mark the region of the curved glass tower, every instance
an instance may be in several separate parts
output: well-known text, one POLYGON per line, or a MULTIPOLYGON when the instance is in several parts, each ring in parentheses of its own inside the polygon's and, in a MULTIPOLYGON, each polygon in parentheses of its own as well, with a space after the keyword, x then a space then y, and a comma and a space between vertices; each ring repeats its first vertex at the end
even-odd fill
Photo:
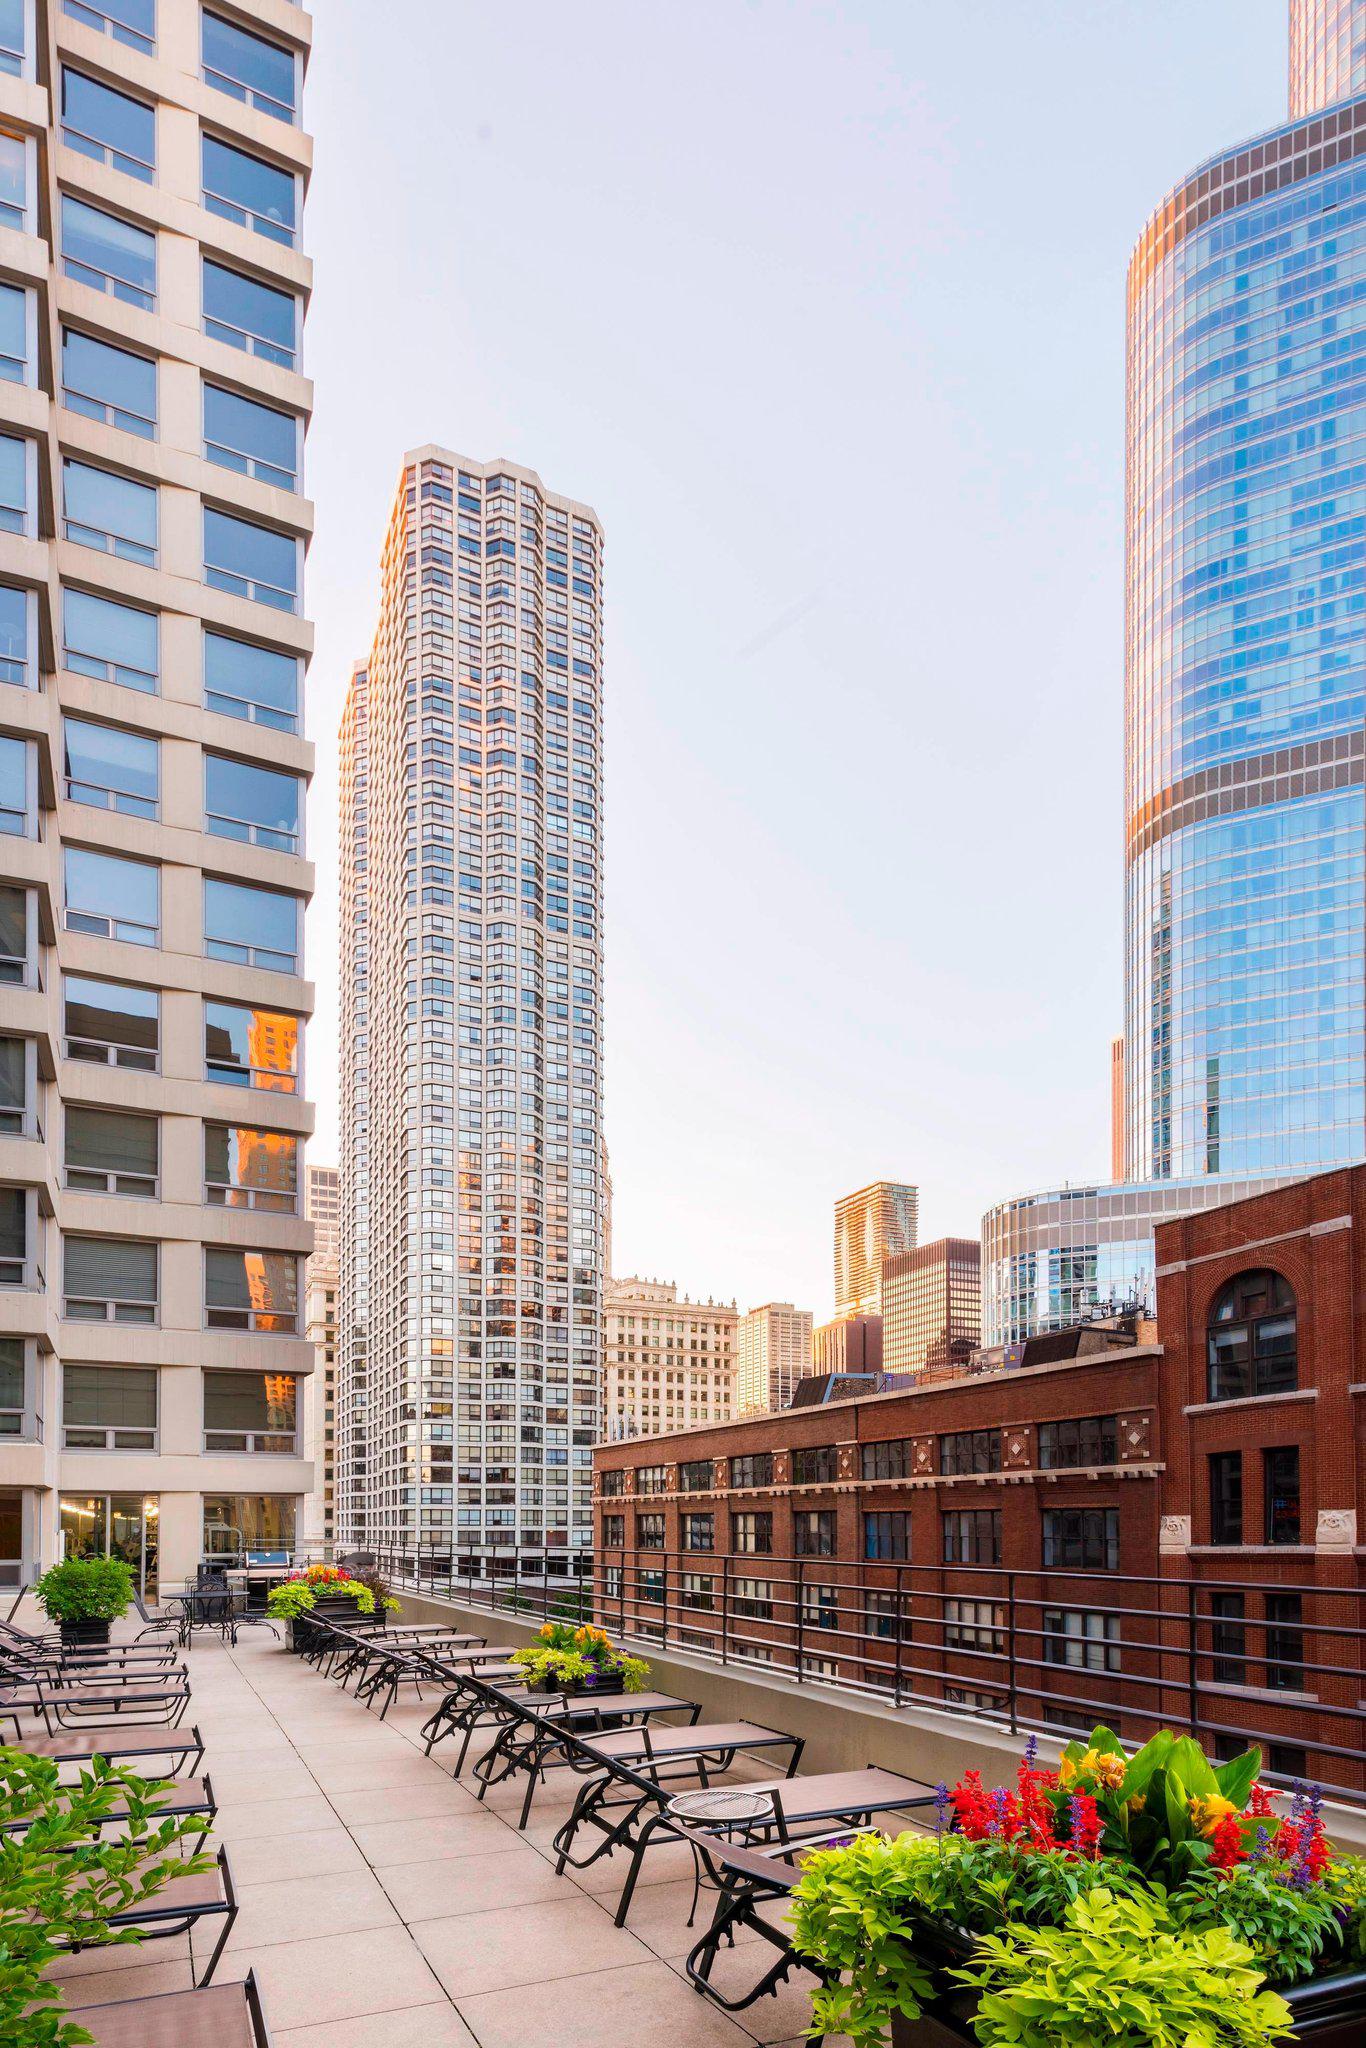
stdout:
POLYGON ((1210 160, 1174 189, 1147 222, 1130 264, 1128 288, 1126 748, 1126 1169, 1130 1182, 1297 1173, 1360 1157, 1366 1149, 1366 1036, 1363 1025, 1366 714, 1366 97, 1341 97, 1366 81, 1366 0, 1298 0, 1292 8, 1292 122, 1210 160))

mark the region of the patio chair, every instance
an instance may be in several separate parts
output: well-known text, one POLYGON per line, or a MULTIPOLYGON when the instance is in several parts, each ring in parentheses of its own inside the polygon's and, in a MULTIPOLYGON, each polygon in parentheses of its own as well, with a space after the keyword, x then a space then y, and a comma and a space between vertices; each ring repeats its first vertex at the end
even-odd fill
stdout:
POLYGON ((0 1715, 17 1719, 22 1712, 28 1712, 48 1729, 77 1727, 93 1721, 102 1726, 114 1719, 122 1725, 178 1725, 190 1700, 190 1684, 183 1672, 144 1678, 139 1674, 71 1673, 63 1671, 45 1674, 32 1683, 0 1683, 0 1715))
POLYGON ((174 1615, 154 1616, 148 1610, 142 1592, 135 1588, 132 1595, 132 1605, 143 1626, 134 1640, 139 1643, 148 1637, 169 1643, 180 1634, 180 1618, 174 1615))
POLYGON ((63 1764, 85 1765, 98 1756, 116 1764, 128 1763, 141 1770, 144 1759, 163 1758, 170 1761, 170 1769, 156 1772, 159 1776, 177 1777, 184 1768, 187 1778, 196 1777, 206 1749, 198 1727, 193 1726, 162 1730, 128 1725, 118 1727, 59 1728, 54 1733, 27 1731, 21 1745, 27 1752, 63 1764))
MULTIPOLYGON (((158 1823, 161 1819, 200 1816, 212 1825, 217 1813, 217 1801, 208 1774, 203 1777, 179 1783, 170 1799, 158 1800, 154 1818, 158 1823)), ((112 1809, 94 1826, 97 1837, 107 1827, 123 1823, 131 1818, 130 1808, 123 1804, 112 1809)), ((33 1822, 33 1816, 0 1823, 0 1834, 16 1834, 25 1831, 33 1822)), ((196 1853, 200 1843, 193 1836, 182 1838, 182 1848, 186 1854, 196 1853)))
POLYGON ((94 2048, 271 2048, 255 1973, 250 1972, 245 1981, 160 1994, 81 2008, 78 2024, 93 2036, 94 2048))
MULTIPOLYGON (((195 1979, 193 1957, 191 1961, 192 1981, 203 1987, 209 1984, 230 1934, 239 1909, 232 1880, 226 1845, 219 1848, 214 1869, 173 1879, 154 1897, 110 1914, 99 1923, 111 1929, 136 1931, 142 1942, 174 1937, 198 1927, 201 1922, 221 1922, 218 1938, 200 1975, 195 1979)), ((74 1954, 103 1944, 74 1939, 61 1944, 74 1954)))
POLYGON ((466 1681, 502 1702, 506 1712, 498 1720, 494 1741, 472 1767, 482 1802, 490 1787, 524 1771, 527 1781, 518 1827, 526 1828, 537 1788, 549 1769, 569 1762, 571 1756, 559 1739, 565 1731, 597 1732, 648 1721, 663 1713, 684 1712, 695 1724, 701 1705, 664 1693, 589 1692, 577 1696, 532 1694, 522 1684, 503 1686, 479 1677, 466 1681))

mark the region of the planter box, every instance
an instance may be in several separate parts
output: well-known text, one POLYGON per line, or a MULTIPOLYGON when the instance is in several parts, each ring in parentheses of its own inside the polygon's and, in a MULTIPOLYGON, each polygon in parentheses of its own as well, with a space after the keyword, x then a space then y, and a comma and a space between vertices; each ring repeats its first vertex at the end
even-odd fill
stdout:
POLYGON ((111 1620, 107 1619, 63 1620, 59 1622, 60 1641, 65 1645, 73 1646, 110 1643, 111 1620))

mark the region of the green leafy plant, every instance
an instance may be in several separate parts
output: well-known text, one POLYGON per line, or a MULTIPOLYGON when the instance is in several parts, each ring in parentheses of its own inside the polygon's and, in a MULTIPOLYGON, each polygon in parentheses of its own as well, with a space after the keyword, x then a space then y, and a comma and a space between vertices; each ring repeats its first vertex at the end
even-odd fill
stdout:
POLYGON ((1259 2048, 1290 2033, 1290 2010, 1275 1992, 1265 1990, 1252 1950, 1225 1927, 1177 1928, 1157 1896, 1119 1895, 1102 1887, 1068 1905, 1062 1927, 1032 1929, 1011 1924, 1003 1936, 980 1936, 971 1966, 950 1974, 980 1994, 975 2027, 982 2048, 1150 2048, 1259 2048))
POLYGON ((50 1619, 60 1622, 111 1621, 120 1618, 132 1603, 133 1573, 125 1560, 111 1557, 68 1558, 48 1568, 34 1584, 34 1597, 50 1619))
POLYGON ((1344 1941, 1349 1955, 1358 1963, 1366 1961, 1366 1858, 1344 1857, 1334 1863, 1329 1874, 1344 1920, 1344 1941))
MULTIPOLYGON (((278 1619, 294 1620, 313 1609, 320 1598, 351 1598, 360 1614, 374 1614, 376 1606, 376 1594, 371 1585, 358 1578, 352 1578, 336 1567, 328 1565, 311 1565, 301 1572, 276 1584, 267 1597, 267 1614, 278 1619)), ((394 1606, 399 1604, 386 1598, 386 1604, 394 1606)))
POLYGON ((1171 1897, 1170 1909, 1176 1922, 1187 1928, 1226 1927, 1250 1948, 1271 1985, 1290 1984, 1312 1975, 1325 1952, 1338 1959, 1344 1938, 1340 1909, 1345 1901, 1336 1881, 1302 1887, 1287 1884, 1283 1870, 1264 1862, 1247 1862, 1224 1874, 1201 1875, 1171 1897))
POLYGON ((353 1570, 346 1582, 350 1587, 362 1586, 371 1593, 375 1608, 390 1611, 400 1611, 401 1602, 392 1595, 387 1581, 375 1567, 353 1570))
POLYGON ((547 1684, 575 1688, 591 1679, 613 1683, 630 1693, 643 1690, 649 1678, 649 1665, 614 1648, 605 1632, 588 1623, 576 1627, 556 1621, 543 1624, 535 1641, 514 1653, 512 1661, 521 1667, 530 1686, 542 1688, 547 1684))
POLYGON ((111 1929, 108 1917, 152 1901, 174 1878, 211 1869, 211 1856, 183 1853, 178 1846, 203 1835, 209 1824, 205 1816, 167 1816, 161 1811, 175 1787, 95 1760, 74 1785, 60 1784, 57 1763, 13 1749, 0 1749, 0 2039, 9 2048, 75 2048, 93 2037, 65 2012, 61 1990, 46 1979, 50 1964, 74 1946, 122 1945, 142 1939, 139 1929, 111 1929), (98 1827, 116 1810, 126 1814, 117 1837, 101 1838, 98 1827))

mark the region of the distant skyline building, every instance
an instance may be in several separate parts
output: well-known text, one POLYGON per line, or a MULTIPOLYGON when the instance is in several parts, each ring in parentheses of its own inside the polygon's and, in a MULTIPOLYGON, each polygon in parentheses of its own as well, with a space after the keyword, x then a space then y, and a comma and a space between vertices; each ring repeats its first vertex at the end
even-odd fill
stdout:
POLYGON ((1123 1034, 1112 1037, 1110 1057, 1110 1173, 1115 1182, 1123 1181, 1125 1170, 1125 1043, 1123 1034))
MULTIPOLYGON (((601 527, 590 506, 548 490, 534 471, 508 461, 480 462, 430 443, 405 455, 383 546, 380 613, 365 676, 366 1062, 344 1067, 343 1131, 364 1107, 367 1215, 343 1214, 343 1265, 365 1258, 364 1529, 370 1547, 484 1554, 516 1543, 529 1571, 563 1572, 591 1539, 591 1446, 601 1426, 603 1343, 601 821, 601 527)), ((353 984, 358 903, 340 931, 343 993, 353 984)))
POLYGON ((364 1548, 367 1538, 368 1492, 367 1352, 369 1272, 369 1013, 368 670, 365 663, 355 663, 349 681, 339 736, 339 974, 342 1126, 341 1135, 335 1423, 335 1530, 340 1544, 364 1548))
POLYGON ((768 1303, 747 1312, 739 1320, 737 1342, 736 1416, 767 1412, 788 1406, 797 1381, 812 1374, 813 1317, 811 1311, 799 1310, 791 1303, 768 1303))
POLYGON ((915 1248, 918 1230, 918 1188, 881 1179, 837 1200, 834 1221, 834 1267, 835 1317, 881 1314, 881 1275, 884 1258, 915 1248))
POLYGON ((964 1362, 981 1341, 981 1249, 977 1239, 943 1238, 885 1260, 883 1270, 882 1369, 891 1375, 939 1370, 964 1362))
POLYGON ((736 1305, 678 1297, 676 1285, 633 1276, 609 1281, 606 1295, 605 1390, 605 1434, 610 1441, 730 1419, 735 1409, 738 1311, 736 1305))
POLYGON ((883 1316, 873 1315, 836 1318, 814 1328, 812 1340, 812 1373, 817 1374, 876 1373, 882 1370, 883 1344, 883 1316))
POLYGON ((304 1333, 314 1352, 314 1368, 303 1389, 304 1452, 312 1467, 313 1487, 304 1504, 304 1539, 310 1550, 332 1543, 336 1535, 336 1404, 339 1261, 340 1172, 336 1167, 306 1166, 305 1213, 314 1226, 314 1249, 306 1263, 304 1333))
POLYGON ((1152 1300, 1152 1225, 1164 1217, 1240 1197, 1366 1155, 1366 612, 1360 602, 1366 395, 1351 368, 1366 345, 1366 0, 1294 0, 1290 12, 1290 121, 1208 159, 1172 190, 1147 221, 1128 268, 1126 489, 1124 1182, 1056 1189, 997 1205, 983 1221, 985 1342, 1013 1341, 1050 1318, 1128 1296, 1152 1300))

